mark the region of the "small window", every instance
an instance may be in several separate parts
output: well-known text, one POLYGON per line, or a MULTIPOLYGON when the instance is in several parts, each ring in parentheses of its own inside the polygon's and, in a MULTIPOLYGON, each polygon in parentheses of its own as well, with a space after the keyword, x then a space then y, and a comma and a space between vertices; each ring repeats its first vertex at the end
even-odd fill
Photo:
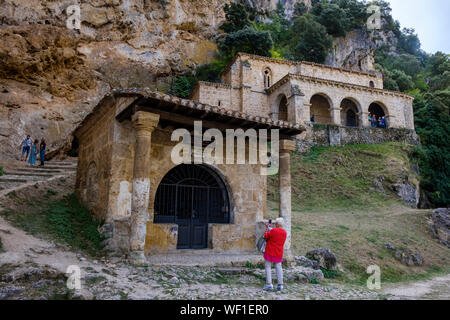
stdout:
POLYGON ((369 87, 372 88, 376 87, 375 86, 374 82, 372 81, 369 82, 369 87))
POLYGON ((218 106, 221 106, 221 101, 219 100, 218 102, 218 106))
POLYGON ((271 85, 271 73, 269 69, 265 69, 264 72, 264 88, 266 89, 270 87, 271 85))

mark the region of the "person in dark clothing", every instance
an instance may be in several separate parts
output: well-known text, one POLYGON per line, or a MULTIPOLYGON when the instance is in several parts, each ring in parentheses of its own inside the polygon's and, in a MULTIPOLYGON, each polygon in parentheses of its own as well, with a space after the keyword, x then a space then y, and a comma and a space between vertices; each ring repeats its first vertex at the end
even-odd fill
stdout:
POLYGON ((41 140, 40 146, 39 151, 40 149, 40 166, 44 166, 45 157, 46 147, 46 142, 44 136, 41 140))
POLYGON ((312 117, 310 119, 311 124, 314 125, 315 121, 315 117, 313 114, 312 117))
POLYGON ((380 127, 384 129, 386 129, 386 120, 384 116, 383 116, 380 122, 380 127))

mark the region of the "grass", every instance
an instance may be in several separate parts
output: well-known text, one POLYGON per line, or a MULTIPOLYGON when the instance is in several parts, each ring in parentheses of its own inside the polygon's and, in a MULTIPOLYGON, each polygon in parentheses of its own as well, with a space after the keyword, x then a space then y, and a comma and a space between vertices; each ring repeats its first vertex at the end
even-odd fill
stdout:
POLYGON ((365 269, 371 265, 377 265, 381 267, 382 282, 397 282, 415 279, 424 279, 431 276, 450 272, 450 256, 446 247, 438 243, 432 236, 428 228, 428 211, 412 209, 399 205, 379 209, 342 212, 293 212, 292 222, 294 226, 302 225, 302 229, 292 228, 292 248, 294 255, 304 255, 310 250, 320 247, 328 247, 336 255, 338 262, 343 267, 343 273, 338 276, 336 280, 357 284, 365 284, 368 277, 365 269), (408 267, 401 264, 394 256, 395 251, 384 248, 385 243, 392 243, 398 248, 408 248, 423 255, 424 259, 424 265, 419 267, 408 267), (345 230, 340 226, 346 226, 345 230))
MULTIPOLYGON (((396 142, 373 145, 352 145, 341 147, 313 147, 309 153, 303 155, 293 154, 291 159, 292 207, 292 249, 294 255, 305 255, 308 251, 320 247, 331 248, 343 270, 336 275, 324 270, 325 277, 330 278, 334 281, 365 285, 369 274, 365 273, 369 265, 378 265, 381 269, 382 282, 396 282, 423 279, 436 275, 450 272, 450 256, 447 248, 436 241, 431 234, 428 227, 429 211, 412 209, 405 206, 393 190, 393 185, 400 180, 407 180, 415 185, 419 179, 412 169, 413 161, 410 156, 414 147, 396 142), (385 243, 392 243, 398 248, 409 248, 414 251, 421 253, 424 258, 424 265, 419 267, 408 267, 401 264, 394 256, 395 251, 384 248, 385 243), (380 180, 385 192, 379 192, 375 184, 376 179, 380 180)), ((268 214, 270 218, 278 217, 278 177, 269 177, 268 186, 268 208, 273 210, 268 214)))
MULTIPOLYGON (((291 157, 292 208, 297 211, 345 211, 371 207, 389 206, 398 202, 398 198, 393 189, 393 185, 400 180, 406 180, 414 184, 418 184, 418 176, 411 170, 412 162, 409 156, 414 148, 410 145, 399 143, 386 143, 373 145, 352 145, 341 147, 312 147, 309 153, 301 155, 294 152, 291 157), (385 193, 378 192, 375 180, 381 181, 385 193)), ((271 176, 268 180, 268 202, 269 208, 276 208, 278 201, 278 176, 271 176)))
POLYGON ((69 194, 58 200, 51 200, 50 197, 57 194, 49 189, 42 200, 35 200, 22 210, 5 210, 0 213, 3 216, 15 226, 31 234, 53 239, 61 243, 63 243, 75 249, 80 249, 91 255, 95 256, 101 253, 103 237, 97 229, 101 226, 101 222, 95 220, 87 208, 80 204, 74 194, 69 194))
POLYGON ((6 173, 3 168, 4 167, 0 166, 0 176, 7 174, 6 173))

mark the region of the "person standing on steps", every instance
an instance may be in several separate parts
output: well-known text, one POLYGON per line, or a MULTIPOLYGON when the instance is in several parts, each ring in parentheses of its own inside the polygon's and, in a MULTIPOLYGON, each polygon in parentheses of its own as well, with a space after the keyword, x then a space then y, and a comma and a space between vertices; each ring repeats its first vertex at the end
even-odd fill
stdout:
POLYGON ((21 144, 22 150, 21 161, 27 161, 31 148, 32 141, 30 135, 27 135, 26 138, 23 139, 21 144), (24 158, 25 155, 25 160, 24 158))
POLYGON ((38 139, 35 139, 35 140, 31 147, 29 159, 28 161, 31 166, 35 166, 36 164, 37 155, 38 143, 39 143, 38 139))
POLYGON ((271 269, 273 262, 275 265, 278 285, 276 289, 278 291, 283 290, 283 276, 282 263, 284 250, 284 246, 287 236, 287 232, 283 228, 284 221, 283 218, 278 218, 275 222, 275 228, 272 228, 271 221, 270 219, 264 236, 267 240, 264 257, 265 261, 266 279, 266 284, 264 288, 265 291, 273 291, 271 269))
POLYGON ((46 144, 45 139, 43 136, 41 139, 40 148, 39 146, 40 154, 40 165, 38 166, 44 166, 45 156, 46 148, 46 144))

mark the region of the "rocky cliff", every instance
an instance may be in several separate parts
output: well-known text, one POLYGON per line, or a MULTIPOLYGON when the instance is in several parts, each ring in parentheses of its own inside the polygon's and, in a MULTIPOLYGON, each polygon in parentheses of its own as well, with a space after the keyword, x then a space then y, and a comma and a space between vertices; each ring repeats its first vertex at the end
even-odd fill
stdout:
MULTIPOLYGON (((68 7, 77 3, 73 0, 0 0, 0 145, 0 157, 15 158, 19 153, 19 145, 24 134, 31 134, 33 138, 46 137, 49 143, 49 150, 54 151, 71 148, 71 132, 84 117, 112 87, 148 87, 164 91, 170 84, 170 77, 212 60, 216 49, 215 41, 220 33, 218 29, 224 18, 223 5, 231 0, 82 0, 78 2, 80 13, 80 29, 67 28, 67 19, 75 17, 68 7)), ((334 50, 329 55, 328 64, 358 69, 361 61, 375 46, 375 36, 362 31, 349 33, 345 38, 335 40, 334 50)), ((241 0, 246 2, 263 13, 275 8, 278 0, 241 0)), ((310 0, 281 0, 289 17, 292 13, 296 3, 303 2, 310 7, 310 0)))
MULTIPOLYGON (((349 32, 343 37, 333 39, 333 45, 331 50, 329 52, 325 64, 338 67, 341 67, 357 71, 374 71, 374 66, 373 55, 375 50, 382 46, 387 46, 387 51, 395 52, 398 39, 394 33, 383 26, 383 28, 379 30, 358 29, 349 32)), ((381 21, 385 24, 387 22, 381 21)))
POLYGON ((17 157, 22 136, 29 134, 36 138, 47 137, 49 141, 49 149, 54 151, 64 146, 70 147, 70 134, 74 128, 111 87, 148 87, 161 89, 167 85, 169 75, 175 74, 209 61, 213 58, 216 47, 214 41, 224 16, 222 8, 226 0, 88 0, 80 1, 81 30, 67 28, 66 23, 70 15, 67 8, 77 2, 70 0, 55 1, 29 0, 1 0, 0 5, 0 133, 0 157, 17 157))

